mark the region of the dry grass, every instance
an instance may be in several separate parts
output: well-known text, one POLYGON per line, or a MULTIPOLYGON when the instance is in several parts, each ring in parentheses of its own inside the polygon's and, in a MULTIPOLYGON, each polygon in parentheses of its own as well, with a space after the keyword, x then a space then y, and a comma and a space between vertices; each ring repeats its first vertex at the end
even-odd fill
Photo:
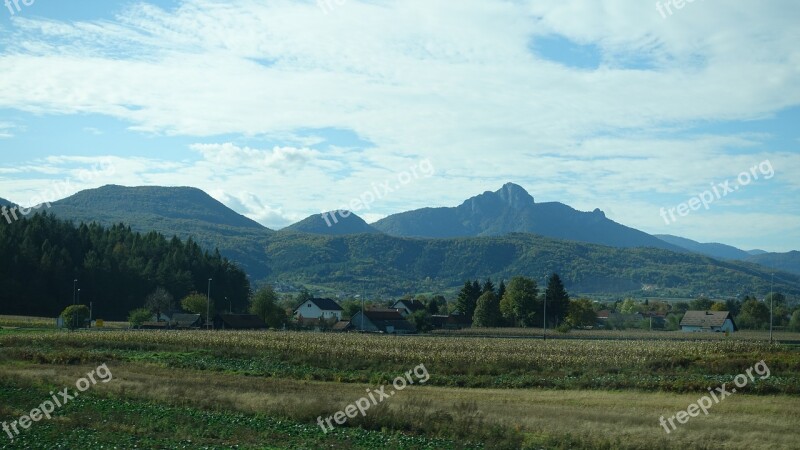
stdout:
MULTIPOLYGON (((640 393, 634 392, 464 389, 422 386, 408 388, 386 402, 383 407, 395 412, 416 411, 421 416, 434 417, 442 412, 458 417, 465 404, 474 404, 484 423, 493 423, 524 431, 529 441, 570 436, 578 442, 594 442, 601 437, 606 442, 618 442, 632 448, 739 448, 762 449, 797 448, 796 425, 800 419, 800 400, 789 396, 753 396, 736 393, 711 409, 710 415, 693 418, 668 436, 658 422, 660 415, 669 416, 697 401, 699 394, 640 393)), ((328 416, 363 396, 368 385, 261 378, 186 370, 165 369, 148 365, 115 363, 111 368, 114 381, 96 386, 97 391, 113 396, 153 400, 160 403, 197 406, 207 408, 283 415, 301 420, 314 421, 317 416, 328 416)), ((45 366, 23 364, 11 366, 0 366, 0 373, 67 387, 94 367, 90 366, 45 366)), ((386 409, 373 409, 367 416, 386 414, 386 409)), ((420 417, 406 417, 411 422, 420 417)))
POLYGON ((55 328, 56 322, 55 318, 24 316, 0 315, 0 327, 19 328, 55 328))
MULTIPOLYGON (((769 331, 754 331, 750 330, 738 331, 726 337, 724 333, 671 331, 655 330, 651 331, 647 330, 573 330, 565 334, 548 327, 547 333, 550 338, 606 339, 637 339, 682 340, 686 339, 693 340, 733 340, 756 341, 769 341, 769 331)), ((442 335, 469 336, 497 336, 542 337, 544 329, 540 328, 468 328, 460 330, 436 330, 433 334, 442 335)), ((777 331, 773 333, 773 339, 781 341, 800 341, 800 332, 777 331)))

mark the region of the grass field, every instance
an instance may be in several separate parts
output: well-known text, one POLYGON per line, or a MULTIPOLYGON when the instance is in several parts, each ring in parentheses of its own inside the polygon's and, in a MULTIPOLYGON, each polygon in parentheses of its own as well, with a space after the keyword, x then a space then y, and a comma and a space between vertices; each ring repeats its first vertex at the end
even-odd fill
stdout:
POLYGON ((106 363, 115 376, 111 382, 99 385, 50 421, 35 424, 8 448, 92 444, 147 448, 157 444, 172 448, 322 448, 796 448, 800 415, 800 352, 797 347, 736 339, 699 339, 690 341, 589 339, 550 340, 443 336, 439 337, 279 332, 189 332, 105 331, 24 333, 16 329, 0 334, 0 420, 13 420, 46 398, 51 390, 70 385, 98 364, 106 363), (326 435, 316 424, 317 416, 328 416, 419 364, 424 364, 431 376, 426 385, 411 387, 326 435), (667 436, 658 419, 685 409, 711 388, 727 383, 762 359, 770 369, 769 379, 757 380, 667 436))

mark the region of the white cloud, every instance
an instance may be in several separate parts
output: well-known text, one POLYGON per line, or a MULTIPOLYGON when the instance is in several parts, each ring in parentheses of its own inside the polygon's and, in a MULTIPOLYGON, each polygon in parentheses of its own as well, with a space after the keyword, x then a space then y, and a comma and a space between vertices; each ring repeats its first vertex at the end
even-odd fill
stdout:
MULTIPOLYGON (((732 120, 764 119, 800 102, 800 11, 793 1, 696 2, 663 20, 652 2, 624 1, 539 0, 506 2, 409 0, 372 2, 352 0, 325 15, 314 2, 185 0, 174 11, 136 2, 111 21, 79 22, 20 18, 14 21, 14 44, 0 54, 0 107, 46 115, 99 114, 128 121, 132 130, 156 139, 165 135, 206 141, 190 146, 200 160, 164 161, 142 149, 135 158, 118 155, 116 184, 182 184, 200 187, 246 215, 274 227, 344 203, 424 157, 432 159, 438 176, 414 183, 375 204, 364 216, 372 218, 415 207, 458 204, 465 198, 513 180, 529 188, 538 201, 559 200, 584 209, 603 208, 621 222, 657 231, 659 217, 649 218, 641 209, 658 209, 661 194, 683 196, 711 182, 727 178, 754 163, 770 157, 779 173, 774 184, 787 192, 800 188, 797 178, 779 174, 800 170, 797 148, 770 149, 768 135, 694 132, 695 125, 732 120), (576 70, 538 57, 530 51, 531 40, 554 35, 597 47, 602 54, 598 71, 576 70), (307 130, 346 129, 375 145, 367 149, 332 147, 307 130), (241 145, 239 137, 272 139, 269 148, 241 145), (620 61, 647 60, 650 70, 629 70, 620 61)), ((53 165, 43 164, 31 172, 53 171, 53 165)), ((746 226, 729 233, 752 234, 746 226)), ((0 180, 1 187, 23 186, 0 180)), ((0 137, 11 133, 0 124, 0 137)))

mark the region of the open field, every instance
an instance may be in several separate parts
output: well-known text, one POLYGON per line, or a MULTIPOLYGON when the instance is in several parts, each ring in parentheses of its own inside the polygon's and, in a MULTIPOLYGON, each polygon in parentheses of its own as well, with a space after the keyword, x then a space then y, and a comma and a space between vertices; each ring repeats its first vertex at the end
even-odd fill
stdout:
POLYGON ((0 420, 13 420, 46 398, 50 389, 67 386, 99 364, 106 363, 115 376, 111 383, 100 385, 52 421, 35 425, 16 446, 61 443, 70 447, 88 442, 146 447, 157 441, 173 447, 207 446, 217 448, 237 444, 241 448, 474 448, 792 448, 800 415, 800 353, 795 347, 737 340, 654 341, 634 340, 553 340, 458 337, 400 337, 376 335, 281 332, 193 332, 105 331, 24 333, 11 330, 0 335, 0 385, 5 403, 0 408, 0 420), (317 416, 329 416, 361 397, 367 388, 374 389, 421 363, 431 375, 425 386, 413 386, 333 432, 325 435, 316 424, 317 416), (709 415, 696 417, 667 436, 657 419, 684 410, 712 387, 727 383, 762 359, 770 367, 770 377, 756 381, 713 408, 709 415))
MULTIPOLYGON (((580 339, 637 339, 682 340, 736 340, 769 342, 769 331, 756 331, 746 330, 733 333, 727 336, 723 333, 689 332, 653 330, 605 330, 601 329, 589 330, 571 330, 567 333, 562 333, 548 327, 547 334, 548 338, 561 339, 575 338, 580 339)), ((475 336, 542 337, 544 332, 543 328, 509 328, 467 328, 459 330, 436 330, 432 334, 455 336, 475 336)), ((800 332, 773 331, 773 340, 800 344, 800 332)))
POLYGON ((56 324, 56 319, 54 318, 39 317, 4 315, 0 315, 0 327, 23 328, 55 328, 56 324))

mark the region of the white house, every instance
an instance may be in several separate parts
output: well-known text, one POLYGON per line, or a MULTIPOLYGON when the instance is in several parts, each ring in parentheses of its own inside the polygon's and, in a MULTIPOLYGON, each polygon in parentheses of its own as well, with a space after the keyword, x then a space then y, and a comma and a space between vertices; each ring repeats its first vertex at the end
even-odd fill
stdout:
POLYGON ((300 304, 295 308, 293 313, 297 320, 301 322, 324 320, 333 319, 340 322, 343 310, 333 299, 323 298, 312 298, 300 304))
POLYGON ((687 311, 680 323, 681 331, 702 331, 725 332, 734 332, 738 329, 728 311, 687 311))

